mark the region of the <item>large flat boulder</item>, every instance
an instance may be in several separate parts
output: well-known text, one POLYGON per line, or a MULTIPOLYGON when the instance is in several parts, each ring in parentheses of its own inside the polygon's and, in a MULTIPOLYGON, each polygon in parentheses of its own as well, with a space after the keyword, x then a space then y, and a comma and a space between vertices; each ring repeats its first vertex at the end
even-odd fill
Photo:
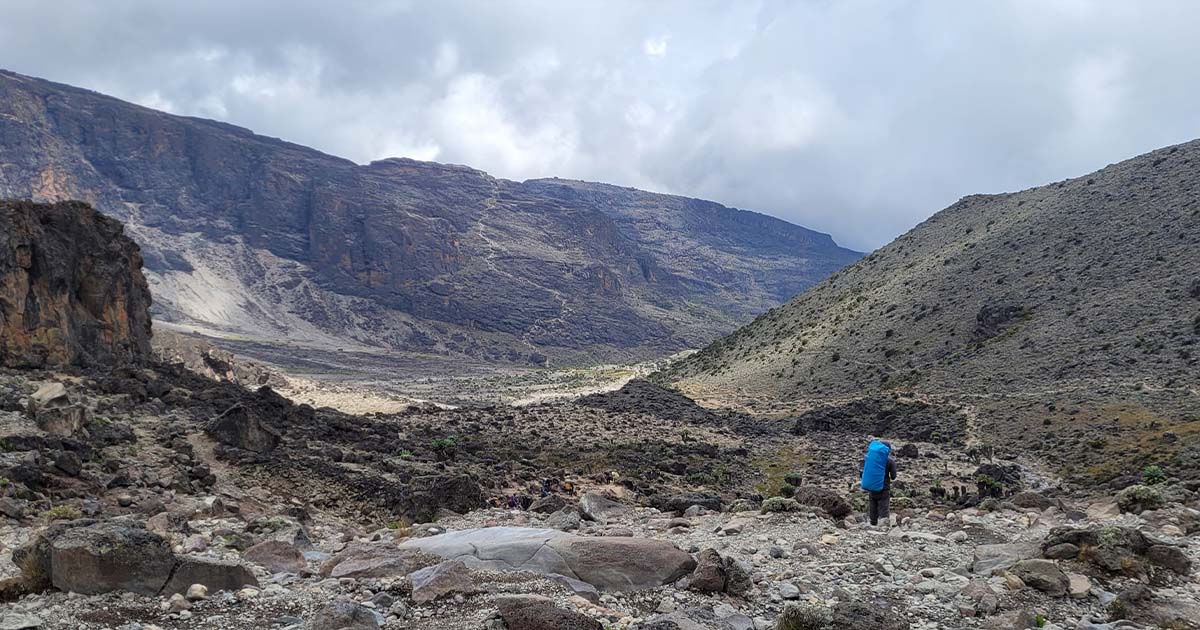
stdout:
POLYGON ((415 549, 402 549, 391 543, 355 543, 336 554, 323 564, 319 572, 322 577, 363 579, 372 578, 401 577, 423 568, 442 562, 443 557, 415 549))
POLYGON ((496 527, 456 531, 432 537, 410 540, 400 545, 400 549, 414 549, 434 554, 445 559, 456 559, 473 568, 512 571, 530 571, 545 575, 560 575, 589 584, 602 591, 618 591, 654 588, 674 581, 692 571, 696 565, 693 558, 669 542, 656 539, 621 537, 583 537, 549 529, 496 527))
POLYGON ((22 579, 27 588, 34 591, 53 587, 63 591, 85 594, 96 594, 114 591, 126 591, 147 595, 182 593, 192 584, 204 584, 210 591, 233 590, 258 583, 252 572, 240 564, 188 556, 176 556, 165 539, 139 522, 128 520, 97 521, 89 518, 51 526, 33 536, 27 544, 13 552, 14 562, 22 567, 22 579))
POLYGON ((111 521, 64 529, 49 542, 49 573, 51 585, 60 590, 85 594, 95 594, 120 590, 146 595, 155 595, 159 593, 171 575, 176 562, 168 542, 139 524, 111 521))

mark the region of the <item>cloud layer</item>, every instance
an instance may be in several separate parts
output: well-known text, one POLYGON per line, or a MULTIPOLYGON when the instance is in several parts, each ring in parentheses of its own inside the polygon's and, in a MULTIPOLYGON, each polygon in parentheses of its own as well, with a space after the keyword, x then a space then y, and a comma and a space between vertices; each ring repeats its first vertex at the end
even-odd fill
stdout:
POLYGON ((171 2, 148 0, 7 0, 0 28, 0 67, 85 87, 175 113, 217 118, 362 162, 393 156, 463 163, 512 179, 558 175, 709 198, 731 205, 762 211, 833 234, 840 243, 863 250, 878 246, 965 194, 1015 190, 1081 174, 1144 151, 1200 136, 1200 37, 1200 2, 1157 0, 1135 3, 1046 0, 910 2, 856 0, 679 2, 385 2, 312 0, 171 2))

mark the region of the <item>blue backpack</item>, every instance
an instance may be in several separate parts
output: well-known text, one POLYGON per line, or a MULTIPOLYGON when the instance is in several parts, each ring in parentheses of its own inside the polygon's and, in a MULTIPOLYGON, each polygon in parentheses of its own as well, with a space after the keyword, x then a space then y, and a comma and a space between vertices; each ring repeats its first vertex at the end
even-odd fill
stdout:
POLYGON ((878 440, 874 440, 870 444, 867 451, 861 478, 861 486, 864 490, 876 492, 884 489, 887 464, 890 453, 890 447, 878 440))

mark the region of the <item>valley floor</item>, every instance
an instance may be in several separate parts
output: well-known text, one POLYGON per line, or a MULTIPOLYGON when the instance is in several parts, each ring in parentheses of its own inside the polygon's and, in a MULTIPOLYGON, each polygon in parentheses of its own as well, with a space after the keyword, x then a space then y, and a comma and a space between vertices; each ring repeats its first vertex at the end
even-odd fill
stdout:
MULTIPOLYGON (((1055 464, 1006 449, 981 452, 975 426, 958 412, 921 399, 893 399, 887 409, 913 420, 892 437, 902 473, 892 493, 893 518, 878 528, 864 523, 865 495, 856 486, 868 432, 825 416, 765 417, 705 409, 669 390, 635 379, 621 388, 570 400, 453 408, 415 405, 400 411, 354 415, 292 403, 267 389, 257 393, 165 366, 87 375, 10 371, 0 374, 0 550, 0 628, 161 630, 283 628, 290 630, 624 628, 634 630, 812 628, 1076 628, 1197 627, 1200 609, 1198 485, 1167 475, 1147 492, 1161 502, 1117 507, 1117 489, 1075 486, 1057 477, 1055 464), (154 582, 151 566, 106 556, 105 549, 47 526, 85 531, 85 541, 116 531, 126 557, 139 557, 160 536, 178 563, 228 561, 211 580, 229 585, 190 600, 167 592, 75 594, 61 564, 47 563, 51 588, 30 588, 28 550, 40 534, 50 558, 67 558, 111 582, 115 573, 154 582), (58 407, 30 403, 39 387, 61 381, 70 405, 85 409, 85 422, 69 436, 46 433, 58 407), (445 552, 447 534, 473 537, 472 552, 445 552), (811 615, 817 625, 783 626, 786 615, 811 615), (527 547, 528 536, 565 540, 527 547), (1122 616, 1142 625, 1110 625, 1122 616), (1101 537, 1084 544, 1080 530, 1101 537), (443 549, 426 557, 413 549, 443 549)), ((605 367, 599 380, 636 375, 605 367)), ((876 408, 855 408, 856 417, 880 417, 876 408)))

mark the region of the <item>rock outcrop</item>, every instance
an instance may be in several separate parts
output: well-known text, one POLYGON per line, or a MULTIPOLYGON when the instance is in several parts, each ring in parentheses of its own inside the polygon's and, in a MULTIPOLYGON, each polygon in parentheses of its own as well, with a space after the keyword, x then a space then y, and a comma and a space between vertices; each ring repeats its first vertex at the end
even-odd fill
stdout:
POLYGON ((125 235, 120 221, 105 217, 81 201, 44 204, 20 201, 0 201, 0 364, 8 367, 37 368, 104 365, 109 366, 137 362, 149 356, 151 334, 149 289, 141 270, 142 260, 139 247, 125 235))

